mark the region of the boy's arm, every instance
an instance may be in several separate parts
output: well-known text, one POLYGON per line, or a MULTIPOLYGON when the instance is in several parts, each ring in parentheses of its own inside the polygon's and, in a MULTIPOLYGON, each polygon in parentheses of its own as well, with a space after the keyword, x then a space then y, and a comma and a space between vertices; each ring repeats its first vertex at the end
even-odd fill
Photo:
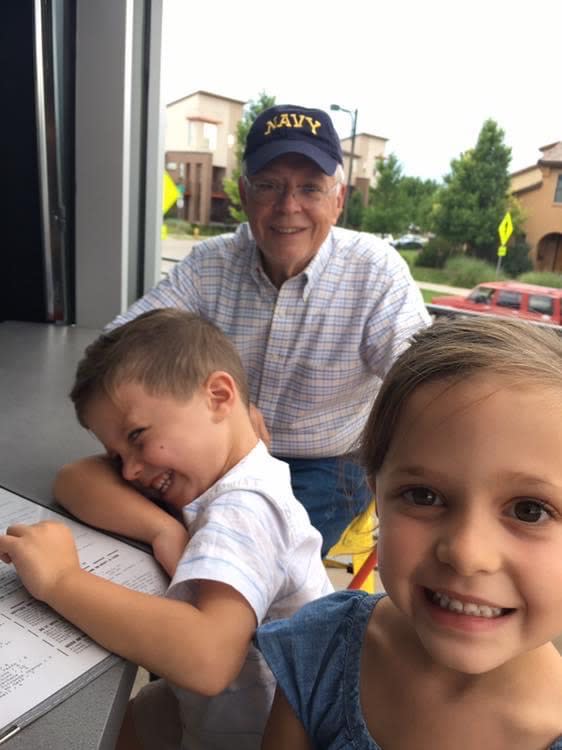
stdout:
POLYGON ((303 726, 290 705, 281 689, 277 687, 269 718, 262 739, 261 750, 285 750, 289 748, 293 750, 313 750, 313 746, 303 726))
POLYGON ((200 581, 198 597, 193 605, 130 590, 81 569, 70 529, 61 523, 46 521, 31 526, 15 525, 9 528, 6 535, 0 535, 0 558, 6 562, 13 562, 25 586, 34 597, 46 603, 104 647, 166 678, 180 687, 206 695, 214 695, 225 689, 239 673, 257 624, 254 612, 243 596, 226 584, 210 581, 200 581))
POLYGON ((58 502, 73 515, 93 526, 151 544, 156 558, 168 573, 172 575, 188 541, 187 529, 179 521, 138 492, 120 476, 113 462, 105 454, 85 458, 62 467, 56 476, 53 491, 58 502))

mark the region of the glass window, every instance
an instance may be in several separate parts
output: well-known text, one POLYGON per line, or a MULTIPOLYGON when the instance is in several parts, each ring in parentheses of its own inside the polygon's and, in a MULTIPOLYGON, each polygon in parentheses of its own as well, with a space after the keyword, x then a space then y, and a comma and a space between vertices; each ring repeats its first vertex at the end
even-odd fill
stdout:
POLYGON ((529 312, 534 312, 550 316, 553 312, 553 301, 551 297, 540 295, 529 295, 528 308, 529 312))
POLYGON ((482 287, 478 287, 472 291, 468 297, 469 300, 475 303, 484 304, 490 304, 492 296, 494 292, 493 288, 482 287))
POLYGON ((505 290, 501 290, 498 295, 497 301, 496 305, 507 307, 513 309, 520 309, 521 299, 521 293, 505 290))
POLYGON ((216 151, 217 145, 217 125, 209 123, 204 123, 203 128, 203 137, 206 142, 206 146, 208 150, 212 151, 216 151))
POLYGON ((562 203, 562 174, 558 176, 558 177, 554 198, 554 202, 558 203, 562 203))

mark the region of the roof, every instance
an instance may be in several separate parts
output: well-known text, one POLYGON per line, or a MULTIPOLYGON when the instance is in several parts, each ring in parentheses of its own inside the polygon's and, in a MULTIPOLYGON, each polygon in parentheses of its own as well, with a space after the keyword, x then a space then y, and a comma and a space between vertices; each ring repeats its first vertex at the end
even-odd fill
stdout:
POLYGON ((538 166, 557 164, 562 165, 562 141, 558 141, 541 147, 539 149, 543 155, 537 162, 537 163, 528 167, 515 171, 510 174, 511 177, 523 174, 528 171, 530 171, 538 166))
POLYGON ((198 94, 200 94, 214 98, 228 101, 239 104, 243 105, 247 104, 245 100, 240 100, 214 93, 203 90, 198 90, 191 93, 173 101, 168 103, 166 106, 168 107, 192 97, 198 94))
POLYGON ((487 282, 483 282, 477 285, 479 287, 484 287, 498 289, 505 289, 517 292, 539 294, 557 297, 562 297, 562 289, 542 286, 514 281, 491 281, 487 282))
POLYGON ((539 164, 562 164, 562 140, 553 144, 550 144, 539 149, 543 152, 543 157, 539 160, 539 164))
MULTIPOLYGON (((364 132, 358 132, 360 133, 356 133, 356 138, 361 137, 359 136, 364 136, 368 138, 372 138, 384 141, 388 141, 389 139, 385 137, 370 133, 364 132)), ((347 137, 340 139, 343 141, 347 140, 351 140, 351 136, 347 136, 347 137)))
POLYGON ((536 169, 536 164, 533 164, 533 165, 526 167, 510 173, 511 178, 512 177, 516 176, 532 171, 536 169))

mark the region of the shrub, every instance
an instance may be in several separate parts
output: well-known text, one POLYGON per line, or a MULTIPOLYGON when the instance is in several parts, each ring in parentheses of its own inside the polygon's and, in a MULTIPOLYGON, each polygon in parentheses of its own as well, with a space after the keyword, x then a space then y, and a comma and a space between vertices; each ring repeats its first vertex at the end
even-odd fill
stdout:
POLYGON ((518 281, 531 284, 556 288, 562 288, 562 274, 551 272, 545 272, 534 271, 530 272, 524 273, 518 277, 518 281))
POLYGON ((441 237, 436 237, 429 240, 421 249, 415 261, 415 265, 424 267, 437 268, 443 268, 447 260, 453 255, 457 253, 456 249, 452 246, 450 242, 441 237))
POLYGON ((166 218, 164 222, 168 229, 169 234, 187 234, 192 235, 192 225, 188 222, 184 220, 175 218, 166 218))
POLYGON ((533 266, 529 256, 530 247, 523 238, 518 238, 515 243, 509 247, 506 255, 503 259, 501 268, 512 277, 516 277, 528 271, 531 271, 533 266))
POLYGON ((471 288, 482 282, 496 280, 500 280, 508 278, 507 274, 500 272, 496 277, 496 270, 493 265, 480 259, 466 256, 455 256, 447 261, 445 268, 447 275, 449 284, 460 287, 471 288))

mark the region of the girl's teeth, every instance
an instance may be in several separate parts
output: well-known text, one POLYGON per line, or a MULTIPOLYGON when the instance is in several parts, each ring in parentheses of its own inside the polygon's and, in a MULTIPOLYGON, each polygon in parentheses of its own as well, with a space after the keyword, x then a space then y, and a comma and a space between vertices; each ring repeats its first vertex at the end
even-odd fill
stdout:
POLYGON ((464 603, 439 592, 431 592, 431 601, 444 609, 457 613, 472 616, 488 618, 492 618, 499 617, 502 613, 502 609, 497 607, 492 607, 485 605, 481 605, 471 602, 464 603))

